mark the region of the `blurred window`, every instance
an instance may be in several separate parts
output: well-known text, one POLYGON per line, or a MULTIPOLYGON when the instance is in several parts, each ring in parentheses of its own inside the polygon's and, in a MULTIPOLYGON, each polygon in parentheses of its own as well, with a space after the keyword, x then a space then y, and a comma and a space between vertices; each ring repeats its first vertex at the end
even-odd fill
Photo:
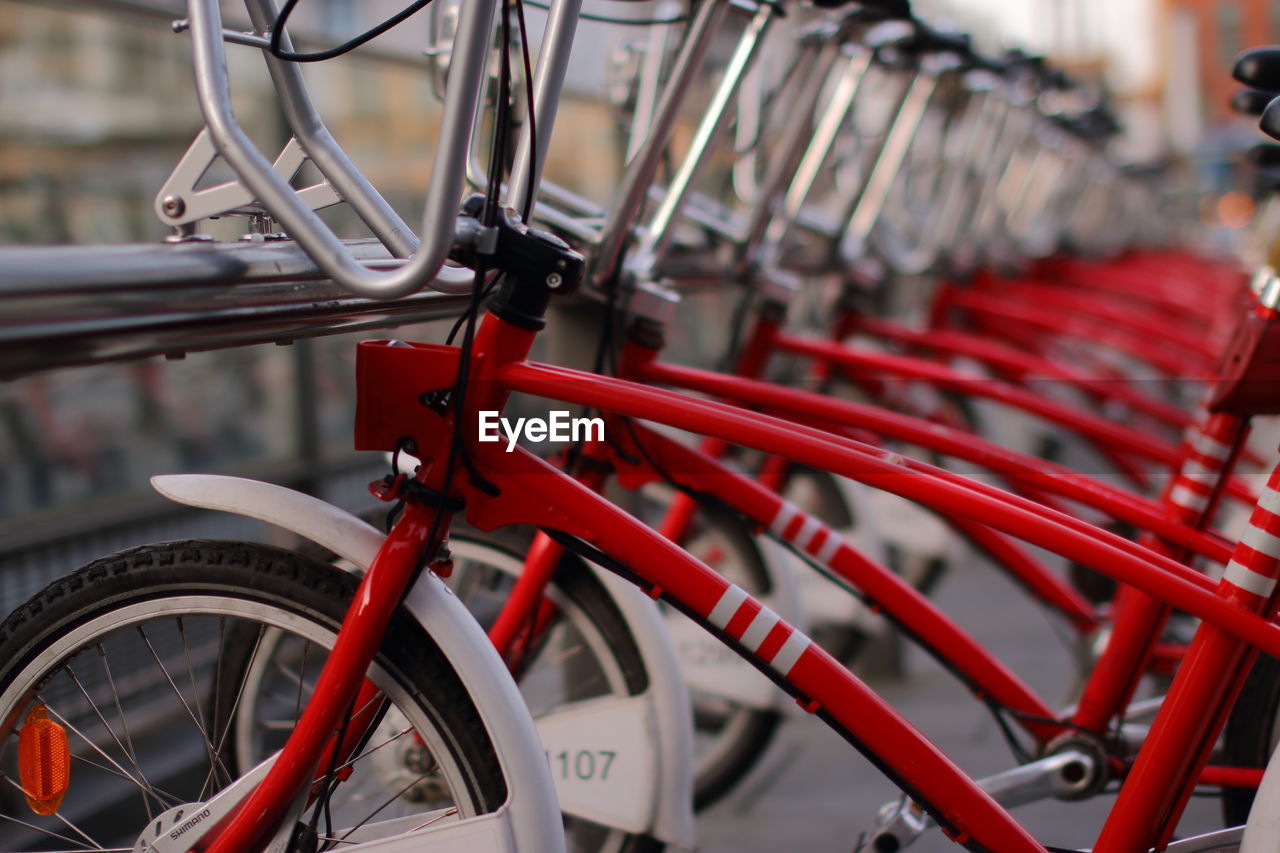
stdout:
POLYGON ((51 20, 45 32, 45 42, 43 46, 44 70, 49 78, 61 84, 68 85, 75 83, 77 79, 78 55, 77 50, 78 44, 70 20, 59 17, 51 20))
POLYGON ((321 5, 321 26, 323 31, 331 36, 346 38, 355 35, 355 3, 350 0, 325 0, 321 5))
POLYGON ((1221 62, 1224 67, 1229 67, 1234 61, 1235 57, 1243 48, 1243 31, 1242 10, 1239 4, 1235 2, 1222 2, 1217 5, 1217 24, 1221 62))

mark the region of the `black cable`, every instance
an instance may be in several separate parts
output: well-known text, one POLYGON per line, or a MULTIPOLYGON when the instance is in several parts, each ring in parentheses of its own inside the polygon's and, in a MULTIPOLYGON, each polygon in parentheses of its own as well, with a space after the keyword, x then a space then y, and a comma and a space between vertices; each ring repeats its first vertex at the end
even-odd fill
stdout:
MULTIPOLYGON (((328 766, 322 780, 323 795, 316 798, 308 826, 308 832, 312 835, 316 834, 322 812, 326 815, 326 821, 329 820, 328 802, 331 795, 342 744, 349 724, 355 710, 355 698, 354 696, 338 727, 328 766)), ((297 845, 301 839, 299 834, 294 834, 288 846, 288 853, 295 853, 297 845)))
POLYGON ((1004 710, 1012 716, 1022 721, 1071 729, 1093 737, 1097 737, 1097 733, 1088 727, 1065 720, 1046 717, 1019 711, 1005 706, 1004 710))
POLYGON ((535 198, 533 175, 538 165, 536 116, 533 77, 523 5, 523 0, 515 0, 515 6, 518 22, 525 79, 529 132, 529 148, 531 169, 527 180, 526 193, 522 210, 522 218, 526 224, 530 219, 535 198))
MULTIPOLYGON (((618 373, 618 353, 619 343, 616 331, 624 323, 616 296, 616 282, 608 289, 606 325, 598 355, 602 349, 604 357, 608 362, 609 375, 616 377, 618 373)), ((631 417, 622 415, 622 422, 636 449, 644 461, 660 478, 677 491, 687 494, 702 504, 706 496, 690 487, 679 482, 649 453, 640 440, 631 417)), ((610 444, 616 452, 620 450, 611 440, 610 444)), ((601 365, 597 363, 597 372, 601 372, 601 365)), ((606 442, 609 440, 606 429, 606 442)))
POLYGON ((1017 738, 1004 714, 1007 709, 1003 706, 993 701, 986 701, 988 706, 1007 744, 1018 762, 1024 764, 1032 761, 1032 756, 1017 738))
POLYGON ((269 51, 275 57, 283 60, 297 62, 317 62, 337 57, 359 47, 398 25, 430 4, 433 0, 416 0, 400 12, 388 18, 381 23, 359 35, 332 48, 311 52, 296 52, 283 49, 281 45, 287 21, 299 0, 286 0, 271 29, 269 51))
MULTIPOLYGON (((585 12, 580 12, 578 16, 580 20, 628 26, 648 26, 677 24, 687 22, 690 16, 686 14, 680 14, 663 18, 640 19, 615 17, 585 12)), ((756 0, 762 5, 771 7, 779 17, 786 17, 787 13, 784 4, 778 0, 756 0)), ((541 0, 521 0, 531 6, 545 10, 550 8, 550 4, 541 0)), ((646 2, 646 0, 616 0, 623 3, 646 2)))
MULTIPOLYGON (((469 376, 470 358, 480 306, 494 284, 484 285, 484 265, 482 261, 478 266, 466 315, 465 329, 460 347, 460 360, 451 401, 454 414, 454 426, 443 493, 448 494, 454 460, 460 461, 467 471, 473 485, 491 494, 497 494, 496 487, 481 476, 467 452, 464 431, 466 389, 469 376)), ((488 227, 494 227, 497 221, 503 170, 510 129, 510 0, 503 0, 501 11, 501 57, 498 94, 485 203, 479 220, 488 227)))
POLYGON ((730 322, 730 335, 719 363, 718 369, 722 372, 730 372, 735 362, 742 343, 742 334, 746 321, 748 311, 754 303, 754 291, 752 287, 744 285, 741 289, 740 296, 734 308, 730 322))

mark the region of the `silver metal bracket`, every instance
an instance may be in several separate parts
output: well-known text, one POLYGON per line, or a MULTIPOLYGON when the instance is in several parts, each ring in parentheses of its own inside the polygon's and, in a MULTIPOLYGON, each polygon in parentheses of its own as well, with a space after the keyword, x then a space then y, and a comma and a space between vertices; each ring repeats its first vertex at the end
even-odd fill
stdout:
POLYGON ((1262 266, 1257 270, 1251 282, 1251 288, 1256 295, 1260 304, 1264 307, 1274 310, 1280 307, 1280 277, 1277 277, 1276 271, 1269 266, 1262 266))
MULTIPOLYGON (((1074 748, 1068 748, 1046 757, 977 781, 978 786, 1004 807, 1008 808, 1053 797, 1070 798, 1078 794, 1091 783, 1097 764, 1094 756, 1074 748)), ((881 807, 870 847, 874 850, 902 850, 917 839, 922 833, 935 824, 920 806, 906 796, 881 807)))
POLYGON ((627 297, 626 310, 631 316, 645 319, 664 327, 670 320, 680 300, 678 292, 667 281, 636 280, 627 297))
MULTIPOLYGON (((260 212, 260 208, 252 193, 237 179, 202 189, 195 188, 219 156, 206 127, 201 131, 179 162, 156 196, 154 210, 161 222, 171 226, 187 225, 203 219, 236 213, 260 212)), ((297 197, 313 211, 341 203, 343 198, 327 179, 315 185, 296 190, 297 197)), ((286 181, 291 180, 308 159, 296 138, 291 138, 273 164, 274 171, 286 181)))

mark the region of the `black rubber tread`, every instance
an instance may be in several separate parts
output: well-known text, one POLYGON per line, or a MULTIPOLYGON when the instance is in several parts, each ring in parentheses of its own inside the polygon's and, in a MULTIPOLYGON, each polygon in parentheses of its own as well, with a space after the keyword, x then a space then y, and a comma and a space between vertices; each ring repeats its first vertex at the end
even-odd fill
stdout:
MULTIPOLYGON (((1280 660, 1260 654, 1228 718, 1223 737, 1223 761, 1228 766, 1264 768, 1271 757, 1280 714, 1280 660)), ((1246 822, 1256 791, 1252 788, 1224 788, 1222 799, 1223 815, 1227 826, 1237 826, 1246 822)))
MULTIPOLYGON (((206 592, 266 603, 337 630, 358 582, 352 575, 288 550, 252 543, 191 540, 139 546, 98 560, 48 586, 0 623, 0 690, 48 644, 76 626, 127 604, 206 592)), ((466 779, 469 797, 482 814, 496 809, 507 799, 507 788, 491 740, 460 679, 435 642, 403 609, 393 617, 377 659, 379 665, 412 695, 446 741, 466 779)))

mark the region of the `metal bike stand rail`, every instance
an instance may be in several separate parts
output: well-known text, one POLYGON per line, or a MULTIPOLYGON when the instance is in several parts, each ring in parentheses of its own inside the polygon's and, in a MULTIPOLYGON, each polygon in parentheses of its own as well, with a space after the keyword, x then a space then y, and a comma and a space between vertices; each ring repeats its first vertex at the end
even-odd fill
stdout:
MULTIPOLYGON (((292 241, 0 248, 0 382, 58 368, 106 363, 159 355, 174 358, 194 352, 397 326, 456 316, 469 297, 425 291, 400 299, 385 301, 352 296, 325 278, 292 241)), ((349 242, 348 249, 363 262, 397 264, 375 240, 349 242)))

